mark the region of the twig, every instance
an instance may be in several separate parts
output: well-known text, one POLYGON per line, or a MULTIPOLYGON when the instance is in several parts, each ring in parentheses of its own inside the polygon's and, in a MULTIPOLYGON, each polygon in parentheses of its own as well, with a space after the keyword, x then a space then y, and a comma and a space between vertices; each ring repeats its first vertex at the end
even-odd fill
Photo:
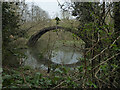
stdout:
POLYGON ((22 74, 22 70, 21 73, 23 77, 24 81, 27 85, 30 89, 31 87, 27 82, 23 73, 22 74))
MULTIPOLYGON (((55 89, 64 83, 66 81, 62 81, 61 83, 51 89, 51 90, 55 89)), ((82 78, 77 79, 73 80, 73 82, 80 80, 82 78)))
POLYGON ((89 60, 92 61, 93 60, 97 57, 101 55, 105 50, 112 48, 112 47, 115 43, 120 37, 119 35, 117 38, 117 39, 114 40, 112 44, 108 47, 107 47, 104 49, 98 54, 91 59, 89 60))
POLYGON ((100 38, 99 33, 98 31, 98 38, 96 43, 84 54, 86 54, 92 50, 93 50, 93 48, 97 45, 100 40, 99 36, 100 38))
POLYGON ((120 37, 119 35, 116 40, 113 40, 115 41, 111 44, 110 49, 120 37))
POLYGON ((62 81, 61 83, 51 89, 52 90, 58 87, 64 83, 66 81, 62 81))
POLYGON ((118 53, 109 58, 105 61, 101 62, 99 65, 92 69, 93 70, 94 70, 101 65, 105 63, 110 60, 116 56, 118 56, 120 53, 118 53))
MULTIPOLYGON (((107 83, 97 77, 98 72, 100 71, 100 66, 99 68, 95 74, 95 78, 104 83, 108 85, 107 83)), ((109 86, 109 88, 110 88, 110 87, 109 86)))

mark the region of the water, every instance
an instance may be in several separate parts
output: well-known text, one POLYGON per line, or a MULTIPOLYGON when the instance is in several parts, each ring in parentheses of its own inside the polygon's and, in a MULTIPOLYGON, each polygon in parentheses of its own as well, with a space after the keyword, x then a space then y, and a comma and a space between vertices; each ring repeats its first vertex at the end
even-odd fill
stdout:
POLYGON ((79 58, 82 57, 81 53, 77 51, 73 48, 67 47, 62 47, 56 50, 53 50, 52 53, 53 57, 51 58, 52 62, 59 64, 70 64, 77 63, 79 58))
POLYGON ((73 67, 73 65, 75 66, 80 65, 80 58, 84 57, 83 56, 83 52, 82 49, 84 48, 84 44, 83 47, 78 41, 77 43, 73 42, 69 42, 69 43, 67 42, 63 44, 64 43, 60 41, 55 43, 54 42, 54 46, 53 44, 49 45, 45 44, 42 42, 43 43, 38 43, 35 47, 29 48, 25 54, 28 56, 27 60, 25 61, 25 65, 32 66, 30 67, 41 69, 47 70, 48 66, 50 66, 52 64, 66 65, 67 66, 73 67))

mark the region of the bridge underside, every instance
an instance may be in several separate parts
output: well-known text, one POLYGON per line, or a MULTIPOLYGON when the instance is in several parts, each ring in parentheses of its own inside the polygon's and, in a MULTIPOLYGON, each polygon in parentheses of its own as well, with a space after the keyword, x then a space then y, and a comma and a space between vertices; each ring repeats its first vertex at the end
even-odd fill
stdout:
POLYGON ((61 29, 75 34, 79 37, 85 42, 85 38, 80 35, 79 30, 74 30, 70 28, 67 28, 59 26, 55 27, 57 26, 53 26, 45 28, 42 29, 38 32, 32 35, 28 41, 27 45, 30 47, 34 46, 40 37, 47 32, 50 31, 58 29, 61 29))

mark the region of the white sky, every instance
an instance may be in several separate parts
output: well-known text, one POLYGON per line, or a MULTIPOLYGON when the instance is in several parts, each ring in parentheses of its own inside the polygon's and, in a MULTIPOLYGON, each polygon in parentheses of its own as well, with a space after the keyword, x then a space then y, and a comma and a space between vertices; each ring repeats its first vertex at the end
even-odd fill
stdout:
MULTIPOLYGON (((56 16, 61 17, 60 14, 61 9, 60 8, 58 5, 58 4, 57 0, 26 0, 27 4, 28 3, 34 2, 35 5, 37 5, 44 10, 47 11, 50 17, 51 18, 55 18, 56 16)), ((65 2, 66 1, 71 1, 69 0, 58 0, 61 4, 65 2)))

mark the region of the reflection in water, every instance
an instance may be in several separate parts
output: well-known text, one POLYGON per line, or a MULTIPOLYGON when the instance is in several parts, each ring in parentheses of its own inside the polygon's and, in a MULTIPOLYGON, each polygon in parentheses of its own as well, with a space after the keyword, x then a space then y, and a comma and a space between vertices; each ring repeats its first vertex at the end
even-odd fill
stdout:
POLYGON ((62 49, 55 51, 53 51, 52 55, 54 56, 51 58, 52 62, 54 62, 58 64, 72 64, 78 62, 78 58, 82 57, 83 56, 79 53, 81 52, 74 51, 74 53, 72 49, 69 49, 69 52, 64 50, 60 50, 62 49))
POLYGON ((25 61, 25 65, 31 66, 32 68, 39 68, 39 69, 43 69, 46 70, 48 68, 43 65, 42 62, 40 61, 39 63, 36 59, 36 58, 34 58, 34 56, 32 55, 30 50, 27 50, 26 54, 28 57, 27 60, 25 61), (40 62, 41 62, 41 63, 40 62))
POLYGON ((51 58, 52 59, 48 60, 48 53, 44 53, 44 56, 43 58, 39 58, 39 53, 43 53, 44 52, 39 52, 41 51, 46 48, 35 48, 37 47, 33 48, 29 48, 26 53, 26 54, 28 57, 26 61, 25 60, 25 65, 28 65, 34 68, 37 68, 46 70, 48 66, 50 66, 52 64, 61 64, 69 66, 73 66, 73 64, 80 65, 80 63, 78 59, 82 57, 83 55, 82 50, 81 52, 79 47, 79 52, 77 47, 77 49, 73 47, 68 47, 67 45, 67 47, 62 45, 61 43, 57 43, 54 48, 53 50, 52 48, 51 58))

